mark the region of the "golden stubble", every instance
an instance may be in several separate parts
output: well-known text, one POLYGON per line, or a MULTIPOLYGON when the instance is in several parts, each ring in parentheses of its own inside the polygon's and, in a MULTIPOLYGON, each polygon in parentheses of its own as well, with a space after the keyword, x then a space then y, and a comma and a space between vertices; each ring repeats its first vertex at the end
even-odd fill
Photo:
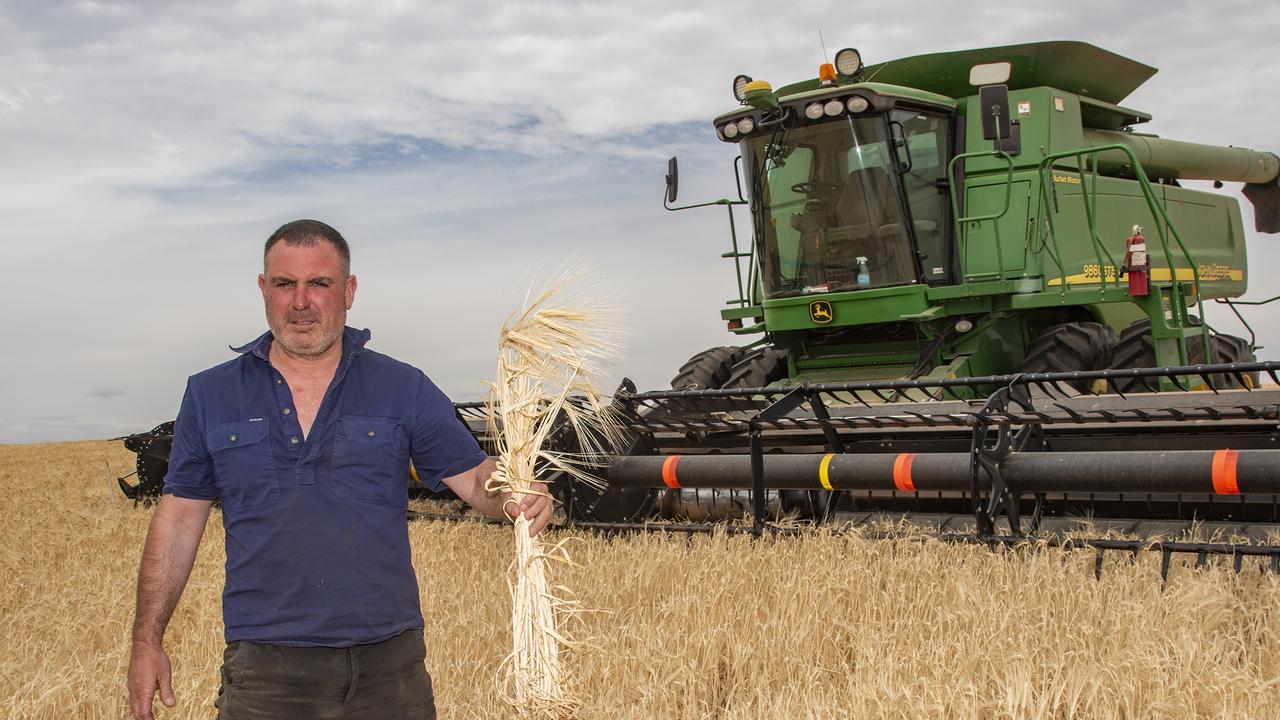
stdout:
MULTIPOLYGON (((573 565, 557 566, 557 583, 573 589, 583 607, 570 628, 580 644, 564 655, 577 718, 1102 718, 1280 718, 1280 580, 1248 562, 1241 576, 1216 565, 1200 572, 1178 559, 1162 590, 1157 555, 1109 557, 1096 581, 1091 552, 997 551, 918 538, 889 541, 822 535, 752 541, 744 537, 629 536, 610 540, 555 531, 548 544, 572 537, 573 565)), ((103 462, 122 475, 134 458, 116 442, 0 446, 0 573, 0 718, 126 718, 125 678, 137 561, 150 513, 110 492, 103 462)), ((505 718, 514 714, 497 682, 511 648, 511 608, 505 571, 511 559, 511 527, 415 522, 409 528, 427 622, 428 661, 442 718, 505 718)), ((224 554, 220 518, 215 510, 188 587, 165 638, 175 666, 176 709, 158 708, 160 718, 211 718, 223 646, 220 607, 224 554)))

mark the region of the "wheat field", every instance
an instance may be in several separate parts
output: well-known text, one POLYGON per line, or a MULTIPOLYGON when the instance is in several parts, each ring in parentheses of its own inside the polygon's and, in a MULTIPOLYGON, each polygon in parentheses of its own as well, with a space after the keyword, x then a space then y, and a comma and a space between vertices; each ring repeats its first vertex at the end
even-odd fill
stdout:
MULTIPOLYGON (((995 552, 923 539, 884 541, 844 535, 753 541, 743 537, 576 539, 569 546, 577 566, 557 568, 556 581, 572 589, 587 610, 569 627, 582 644, 568 658, 570 691, 581 701, 578 718, 1280 718, 1280 579, 1251 566, 1238 576, 1224 566, 1198 570, 1177 562, 1166 585, 1160 583, 1158 557, 1111 558, 1095 581, 1092 554, 1037 550, 995 552)), ((150 512, 123 499, 107 482, 107 462, 118 475, 132 468, 133 456, 116 443, 100 442, 0 446, 0 572, 0 716, 19 718, 127 718, 125 679, 136 567, 150 512)), ((509 530, 483 525, 415 522, 410 528, 427 624, 428 661, 442 718, 510 718, 497 678, 510 644, 510 604, 505 574, 512 554, 509 530)), ((165 639, 174 664, 177 707, 158 709, 161 718, 212 717, 222 645, 219 597, 223 571, 222 529, 215 510, 188 587, 165 639)))

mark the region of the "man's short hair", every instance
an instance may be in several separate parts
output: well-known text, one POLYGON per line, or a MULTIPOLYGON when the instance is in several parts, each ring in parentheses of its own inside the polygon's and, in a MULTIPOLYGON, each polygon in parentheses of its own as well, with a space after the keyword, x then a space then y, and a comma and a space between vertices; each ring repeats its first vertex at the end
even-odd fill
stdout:
POLYGON ((310 219, 301 219, 287 223, 276 230, 267 240, 264 247, 264 264, 267 255, 276 244, 281 242, 293 246, 313 246, 322 241, 330 243, 338 253, 341 261, 344 276, 350 275, 350 252, 348 243, 337 230, 325 223, 310 219))

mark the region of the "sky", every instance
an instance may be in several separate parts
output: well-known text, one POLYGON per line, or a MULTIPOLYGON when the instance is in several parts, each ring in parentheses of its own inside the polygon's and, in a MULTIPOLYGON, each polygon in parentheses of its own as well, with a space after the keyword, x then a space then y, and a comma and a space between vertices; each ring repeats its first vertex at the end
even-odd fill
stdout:
MULTIPOLYGON (((351 241, 359 290, 348 324, 373 330, 372 347, 422 367, 454 400, 480 399, 495 366, 497 328, 532 283, 580 260, 621 312, 626 348, 613 371, 647 389, 664 388, 684 360, 703 348, 735 342, 717 313, 736 292, 725 212, 717 207, 669 214, 660 206, 667 157, 680 156, 682 203, 733 196, 733 146, 716 140, 709 120, 735 106, 730 83, 739 72, 780 85, 814 76, 826 50, 857 46, 868 64, 923 53, 1054 39, 1085 40, 1161 69, 1123 104, 1153 114, 1148 130, 1174 139, 1278 151, 1280 65, 1268 61, 1280 29, 1280 4, 1231 2, 938 4, 707 2, 586 3, 496 2, 77 2, 0 0, 0 246, 9 332, 0 349, 0 443, 114 437, 173 418, 188 375, 231 358, 229 349, 266 330, 257 281, 264 238, 286 221, 311 216, 336 226, 351 241)), ((1280 264, 1280 238, 1254 234, 1251 206, 1230 183, 1221 192, 1241 199, 1252 280, 1246 300, 1278 294, 1270 272, 1280 264)), ((1280 357, 1279 303, 1249 313, 1265 359, 1280 357)), ((1217 305, 1208 316, 1227 333, 1244 331, 1217 305)))

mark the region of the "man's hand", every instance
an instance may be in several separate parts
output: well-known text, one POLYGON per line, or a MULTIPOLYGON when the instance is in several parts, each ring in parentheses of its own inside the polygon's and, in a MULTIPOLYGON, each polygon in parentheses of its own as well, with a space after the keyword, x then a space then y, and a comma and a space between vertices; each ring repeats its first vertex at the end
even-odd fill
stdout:
POLYGON ((535 536, 543 530, 552 517, 553 505, 547 484, 536 482, 531 485, 529 493, 510 493, 504 492, 500 494, 506 514, 513 519, 521 513, 529 522, 529 537, 535 536))
POLYGON ((188 579, 213 501, 182 498, 165 494, 154 510, 140 565, 130 666, 127 680, 133 718, 151 719, 154 692, 159 688, 164 705, 172 706, 177 702, 172 689, 170 661, 162 646, 164 631, 188 579))
POLYGON ((529 535, 534 537, 545 528, 552 516, 553 502, 545 483, 534 482, 527 493, 516 493, 493 491, 486 489, 496 464, 490 457, 473 469, 453 476, 443 478, 443 482, 461 499, 483 514, 496 519, 514 519, 522 515, 529 521, 529 535))
POLYGON ((171 666, 169 659, 162 646, 157 643, 135 641, 132 646, 132 650, 128 675, 128 685, 132 717, 136 720, 153 720, 152 708, 155 691, 159 689, 161 699, 166 706, 173 707, 176 703, 176 697, 172 689, 171 666))

